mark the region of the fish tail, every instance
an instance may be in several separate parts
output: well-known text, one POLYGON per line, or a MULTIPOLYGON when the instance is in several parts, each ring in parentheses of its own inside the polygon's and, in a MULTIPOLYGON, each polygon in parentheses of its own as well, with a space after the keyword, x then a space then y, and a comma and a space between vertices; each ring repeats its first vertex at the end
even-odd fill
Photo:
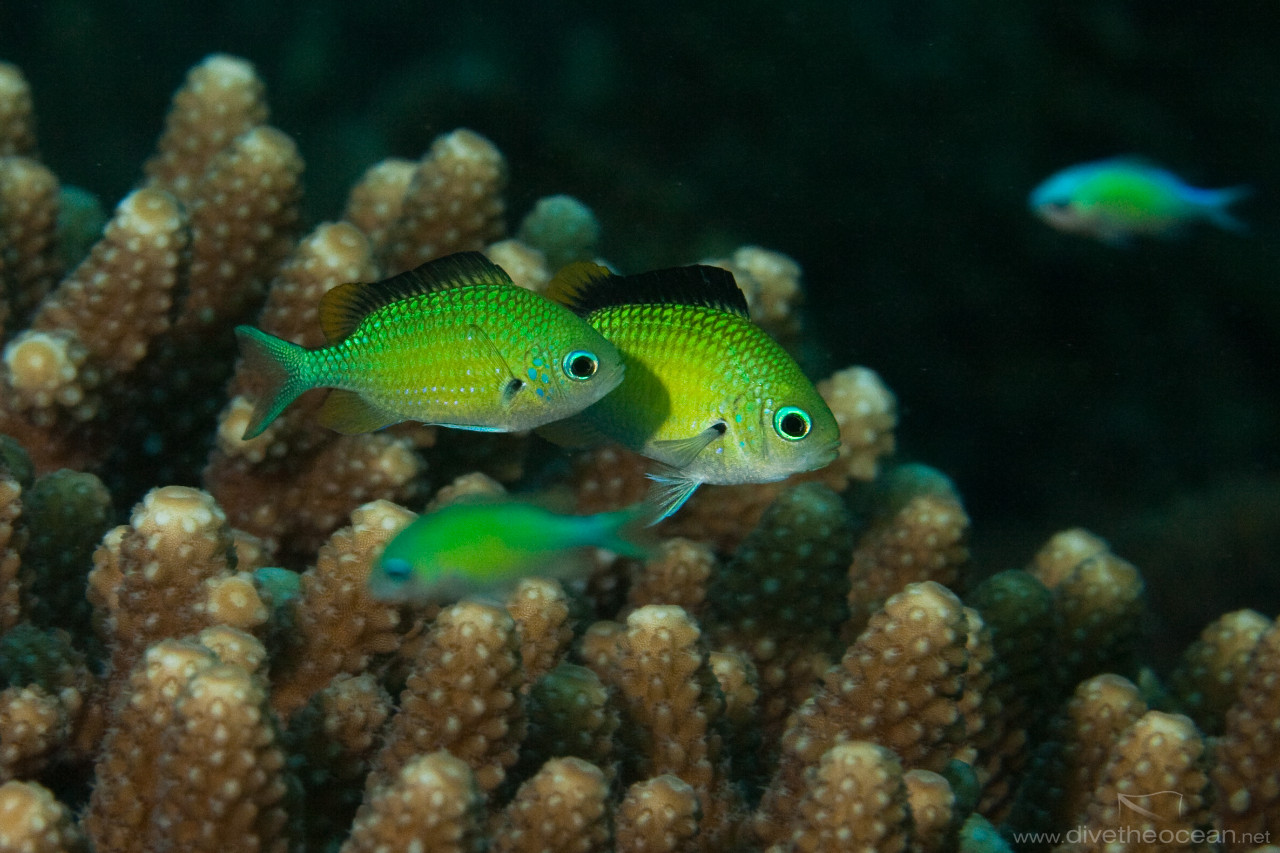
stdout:
POLYGON ((623 556, 644 559, 652 550, 652 536, 646 532, 646 526, 651 522, 652 508, 646 502, 642 501, 613 512, 604 513, 596 517, 598 525, 598 535, 592 544, 623 556))
POLYGON ((1228 231, 1243 232, 1248 230, 1248 226, 1232 214, 1229 209, 1232 205, 1253 194, 1254 190, 1248 186, 1236 186, 1219 189, 1199 190, 1195 196, 1196 202, 1203 210, 1205 218, 1216 226, 1228 231))
POLYGON ((257 399, 248 425, 242 438, 247 441, 262 433, 278 415, 302 393, 313 386, 307 377, 308 351, 302 347, 249 326, 241 325, 235 329, 240 346, 244 369, 251 382, 257 385, 257 399))

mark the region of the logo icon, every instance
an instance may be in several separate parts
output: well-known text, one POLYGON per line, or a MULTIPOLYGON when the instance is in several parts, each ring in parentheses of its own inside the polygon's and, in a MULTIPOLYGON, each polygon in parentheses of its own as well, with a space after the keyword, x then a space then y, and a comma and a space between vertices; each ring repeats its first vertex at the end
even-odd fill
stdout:
POLYGON ((1126 794, 1117 792, 1118 806, 1128 809, 1136 813, 1158 821, 1170 821, 1182 816, 1183 808, 1183 795, 1174 791, 1159 791, 1146 794, 1126 794))

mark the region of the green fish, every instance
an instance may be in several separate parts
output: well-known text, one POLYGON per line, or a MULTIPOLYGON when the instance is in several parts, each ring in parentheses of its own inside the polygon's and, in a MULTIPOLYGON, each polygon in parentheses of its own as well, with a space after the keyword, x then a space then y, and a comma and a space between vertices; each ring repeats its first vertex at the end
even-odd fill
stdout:
POLYGON ((577 263, 563 269, 553 280, 549 294, 584 318, 621 352, 627 371, 621 384, 604 398, 570 418, 539 431, 549 439, 569 446, 613 441, 663 464, 649 498, 659 520, 676 511, 702 483, 725 484, 768 482, 824 466, 837 457, 840 430, 828 406, 788 353, 748 318, 747 304, 730 271, 702 264, 620 277, 593 263, 577 263))
POLYGON ((567 578, 584 574, 591 567, 587 560, 574 558, 573 550, 588 547, 604 548, 626 556, 641 557, 646 552, 641 545, 624 536, 624 530, 646 511, 642 503, 615 512, 586 516, 563 515, 528 502, 508 498, 490 499, 479 498, 457 502, 419 516, 390 541, 373 565, 369 580, 370 593, 379 600, 416 603, 440 603, 468 596, 502 598, 523 578, 540 572, 550 577, 567 578))
POLYGON ((341 433, 364 433, 408 420, 472 430, 501 432, 527 430, 571 415, 601 398, 621 382, 624 368, 616 348, 569 310, 513 283, 504 271, 477 252, 448 255, 381 282, 342 285, 325 293, 319 310, 328 345, 311 351, 246 325, 236 328, 247 373, 260 386, 258 401, 243 439, 257 437, 298 395, 313 388, 332 388, 319 413, 319 422, 341 433))

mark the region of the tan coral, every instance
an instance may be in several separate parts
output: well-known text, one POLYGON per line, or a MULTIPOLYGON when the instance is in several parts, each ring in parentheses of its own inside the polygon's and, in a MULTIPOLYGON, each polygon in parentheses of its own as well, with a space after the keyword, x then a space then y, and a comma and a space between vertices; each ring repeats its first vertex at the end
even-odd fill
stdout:
POLYGON ((706 598, 708 584, 716 563, 714 552, 709 545, 679 537, 670 537, 662 540, 640 567, 628 589, 628 609, 635 609, 650 604, 668 604, 682 607, 687 612, 697 616, 706 598))
POLYGON ((904 783, 902 765, 892 751, 864 740, 834 745, 806 775, 804 792, 780 836, 786 841, 766 847, 768 853, 791 851, 810 853, 833 853, 872 850, 890 853, 906 850, 911 837, 912 828, 907 789, 904 783))
POLYGON ((1037 554, 1030 569, 1054 594, 1058 638, 1054 664, 1058 669, 1060 683, 1070 685, 1097 672, 1128 671, 1141 623, 1144 602, 1144 582, 1136 567, 1111 552, 1104 541, 1086 531, 1075 529, 1056 534, 1037 554))
POLYGON ((793 715, 782 741, 784 754, 757 813, 756 828, 761 837, 777 843, 776 821, 791 809, 805 767, 816 762, 832 745, 847 740, 868 740, 894 750, 907 768, 941 769, 964 730, 960 704, 967 665, 965 608, 951 592, 933 581, 910 585, 889 600, 845 654, 840 664, 829 670, 818 693, 793 715))
POLYGON ((22 508, 22 486, 12 472, 0 465, 0 634, 5 634, 18 624, 22 616, 22 598, 23 582, 20 574, 21 562, 21 552, 28 536, 20 519, 22 508))
POLYGON ((1109 550, 1107 543, 1099 537, 1081 528, 1073 528, 1056 533, 1036 553, 1028 569, 1048 588, 1056 587, 1067 575, 1084 561, 1109 550))
POLYGON ((546 293, 553 271, 548 269, 545 257, 540 251, 517 240, 508 239, 498 241, 486 247, 485 253, 488 258, 503 269, 517 286, 539 293, 546 293))
POLYGON ((267 659, 267 650, 260 640, 246 632, 226 624, 218 624, 204 629, 194 636, 195 641, 210 651, 223 663, 236 665, 250 673, 261 672, 267 659))
POLYGON ((391 232, 401 216, 405 198, 418 166, 413 160, 390 158, 371 166, 350 190, 343 216, 344 220, 351 223, 365 234, 375 253, 380 256, 385 253, 391 232))
POLYGON ((426 467, 415 451, 414 439, 389 431, 349 436, 323 435, 322 443, 303 452, 276 442, 275 425, 248 443, 239 440, 250 418, 250 405, 238 397, 220 423, 219 446, 235 446, 240 459, 216 455, 205 472, 205 482, 226 508, 233 525, 263 539, 279 559, 313 554, 358 506, 379 500, 405 502, 416 493, 416 481, 426 467))
POLYGON ((945 777, 931 771, 914 769, 902 774, 906 789, 912 822, 912 848, 922 853, 938 853, 948 849, 964 815, 958 810, 956 795, 945 777))
POLYGON ((393 718, 386 741, 369 784, 387 784, 415 754, 444 748, 471 765, 480 788, 488 793, 498 786, 517 757, 517 747, 524 734, 523 708, 517 698, 522 682, 516 631, 512 619, 501 609, 472 602, 462 602, 442 611, 436 619, 399 701, 400 712, 393 718))
POLYGON ((32 97, 29 85, 20 69, 11 63, 0 62, 0 156, 29 155, 34 151, 36 143, 35 138, 32 97))
POLYGON ((852 543, 851 523, 841 498, 820 483, 803 483, 784 489, 738 548, 736 554, 711 580, 705 620, 714 647, 744 653, 759 673, 761 726, 770 745, 777 742, 786 713, 808 697, 838 649, 836 630, 847 610, 843 600, 847 586, 845 568, 852 543))
POLYGON ((1060 791, 1061 802, 1057 807, 1057 826, 1069 826, 1081 819, 1094 791, 1102 779, 1114 745, 1121 734, 1148 710, 1136 686, 1126 679, 1113 674, 1104 674, 1082 682, 1067 705, 1063 719, 1058 725, 1055 739, 1064 745, 1061 759, 1063 772, 1054 783, 1060 791))
POLYGON ((238 665, 216 664, 193 675, 175 704, 176 716, 157 760, 158 798, 151 815, 146 844, 154 850, 167 845, 186 851, 233 851, 283 853, 288 848, 283 833, 286 818, 282 802, 286 789, 283 773, 284 753, 276 743, 274 729, 267 709, 265 687, 238 665))
POLYGON ((397 608, 375 600, 368 593, 367 584, 373 561, 389 540, 414 518, 408 510, 386 501, 376 501, 358 508, 351 516, 350 525, 339 530, 320 551, 315 566, 302 575, 300 595, 293 608, 293 627, 287 640, 288 653, 274 677, 273 708, 286 720, 339 673, 358 673, 368 666, 372 655, 392 653, 399 646, 397 608))
POLYGON ((521 786, 498 820, 488 849, 494 853, 541 853, 546 850, 561 853, 606 853, 610 836, 605 810, 609 786, 599 768, 579 758, 552 758, 530 779, 521 786))
POLYGON ((1226 713, 1223 734, 1216 742, 1212 775, 1217 800, 1215 810, 1222 827, 1236 833, 1236 842, 1225 846, 1229 850, 1242 849, 1247 846, 1241 837, 1241 833, 1280 835, 1280 619, 1276 619, 1262 636, 1250 658, 1248 674, 1239 687, 1239 697, 1226 713))
MULTIPOLYGON (((72 332, 64 330, 49 332, 27 330, 18 334, 5 346, 3 355, 6 371, 5 382, 9 391, 9 419, 12 424, 19 414, 27 422, 41 428, 54 426, 62 414, 72 423, 88 421, 99 412, 100 398, 96 392, 101 382, 101 375, 92 364, 87 364, 89 351, 72 332)), ((21 432, 22 425, 13 424, 14 432, 21 432)))
POLYGON ((129 677, 124 700, 117 707, 103 741, 95 770, 96 779, 83 825, 95 850, 133 850, 149 822, 152 809, 159 801, 161 776, 158 767, 164 735, 177 713, 176 700, 194 675, 217 664, 217 658, 207 649, 190 641, 162 640, 149 648, 129 677))
POLYGON ((0 306, 0 321, 11 311, 22 319, 44 297, 60 274, 61 264, 57 255, 57 223, 59 204, 59 183, 50 169, 27 157, 0 156, 0 281, 4 284, 7 297, 0 306))
POLYGON ((383 853, 387 851, 416 851, 420 853, 480 853, 485 847, 485 837, 481 829, 482 797, 470 768, 465 762, 442 750, 411 758, 399 772, 393 782, 375 790, 357 816, 349 837, 339 853, 383 853))
MULTIPOLYGON (((0 398, 0 428, 23 441, 39 469, 92 466, 111 446, 110 433, 118 426, 105 416, 86 424, 103 411, 119 414, 113 407, 100 407, 98 387, 137 366, 159 334, 168 328, 169 294, 177 279, 186 239, 184 220, 174 199, 159 190, 140 190, 125 198, 87 259, 44 300, 32 321, 32 328, 11 341, 6 349, 7 380, 0 398)), ((112 405, 123 402, 110 396, 112 405)))
POLYGON ((428 260, 459 251, 481 249, 501 236, 504 229, 502 218, 504 207, 500 195, 507 178, 504 158, 487 139, 469 130, 458 130, 436 139, 418 165, 404 197, 400 214, 390 231, 382 263, 384 275, 391 275, 415 267, 428 260))
POLYGON ((0 690, 0 781, 37 776, 52 760, 56 751, 64 747, 69 733, 70 720, 67 710, 58 697, 36 685, 21 687, 10 687, 0 690))
POLYGON ((740 805, 721 764, 721 740, 714 727, 724 708, 708 661, 699 644, 700 629, 680 607, 651 604, 630 614, 613 678, 624 709, 623 733, 635 755, 635 772, 643 778, 669 773, 687 781, 698 793, 703 813, 699 838, 700 849, 713 850, 730 841, 738 830, 733 820, 740 805))
POLYGON ((361 231, 347 222, 321 224, 300 241, 273 281, 256 325, 264 331, 309 349, 326 344, 320 321, 319 308, 324 294, 340 284, 375 281, 377 277, 368 240, 361 231))
POLYGON ((677 776, 665 774, 631 785, 618 806, 615 821, 615 853, 677 853, 686 849, 698 831, 699 808, 697 794, 693 788, 677 776))
POLYGON ((957 587, 961 571, 969 557, 967 542, 969 519, 954 488, 943 475, 924 466, 901 466, 889 474, 880 485, 887 497, 880 514, 858 540, 848 569, 850 617, 845 636, 856 637, 887 599, 910 583, 932 580, 949 587, 957 587))
POLYGON ((78 853, 86 849, 84 837, 76 825, 69 809, 55 799, 52 793, 41 785, 31 782, 9 781, 0 786, 0 850, 15 853, 78 853))
POLYGON ((1256 611, 1246 609, 1224 614, 1205 628, 1198 639, 1184 652, 1180 664, 1170 677, 1170 688, 1183 704, 1184 709, 1204 732, 1215 735, 1221 731, 1226 712, 1237 700, 1240 687, 1248 676, 1251 657, 1259 641, 1271 626, 1270 620, 1256 611))
POLYGON ((190 70, 183 84, 174 95, 157 152, 145 165, 144 170, 152 184, 163 187, 188 202, 192 196, 197 183, 215 156, 238 136, 265 121, 267 117, 264 88, 252 65, 243 59, 225 54, 212 54, 190 70))
POLYGON ((521 579, 506 601, 506 609, 514 621, 520 640, 522 666, 526 688, 554 668, 562 659, 573 639, 573 631, 569 619, 569 601, 563 589, 557 581, 534 577, 521 579))
POLYGON ((192 240, 187 293, 175 321, 175 328, 184 334, 203 336, 224 333, 227 324, 246 319, 245 313, 265 294, 266 284, 290 250, 296 219, 302 161, 291 138, 272 127, 257 127, 237 137, 211 161, 195 187, 189 206, 192 240))
POLYGON ((618 711, 611 699, 609 690, 592 670, 572 664, 562 663, 533 683, 526 700, 527 733, 520 751, 520 768, 530 775, 548 759, 559 756, 576 756, 589 761, 601 769, 610 780, 614 777, 614 739, 620 723, 618 711))
POLYGON ((752 320, 785 345, 793 345, 800 331, 799 305, 804 297, 800 283, 801 271, 799 264, 785 254, 755 246, 744 246, 737 249, 731 258, 712 261, 708 263, 728 270, 733 274, 746 299, 752 320))
POLYGON ((94 556, 95 567, 89 577, 91 602, 106 616, 104 627, 112 652, 111 669, 113 683, 117 689, 145 648, 161 638, 186 636, 214 624, 227 624, 249 631, 264 623, 267 613, 251 584, 237 584, 228 604, 218 613, 220 585, 235 574, 231 569, 231 536, 223 511, 208 493, 188 487, 170 486, 151 490, 135 507, 129 524, 107 534, 94 556), (206 588, 205 581, 218 582, 206 588))
POLYGON ((1205 797, 1208 781, 1202 767, 1203 740, 1188 717, 1150 710, 1124 731, 1112 750, 1108 766, 1087 807, 1081 825, 1086 830, 1081 841, 1058 846, 1057 853, 1081 853, 1092 850, 1107 851, 1115 849, 1102 831, 1112 830, 1125 840, 1123 849, 1137 853, 1204 849, 1203 839, 1198 840, 1196 832, 1206 829, 1208 814, 1205 797))
MULTIPOLYGON (((880 460, 895 450, 894 430, 897 420, 896 399, 877 374, 867 367, 852 366, 836 372, 816 383, 816 388, 833 412, 840 431, 839 457, 823 473, 869 483, 875 478, 880 460)), ((838 491, 842 490, 841 483, 824 480, 838 491)))
POLYGON ((1043 658, 1046 649, 1052 648, 1055 635, 1055 616, 1052 594, 1030 573, 1017 569, 999 573, 986 579, 973 590, 966 600, 979 614, 991 633, 994 661, 989 670, 991 684, 986 692, 1001 710, 996 717, 987 719, 988 732, 982 745, 982 795, 978 810, 998 820, 1009 805, 1017 779, 1029 756, 1029 733, 1038 729, 1040 721, 1050 713, 1049 697, 1057 694, 1058 687, 1055 673, 1045 667, 1043 658))
POLYGON ((110 377, 134 368, 145 356, 152 340, 168 329, 172 293, 181 272, 188 240, 185 215, 173 196, 156 188, 134 191, 123 199, 90 256, 69 275, 40 307, 31 327, 43 331, 71 330, 88 350, 95 364, 110 377))

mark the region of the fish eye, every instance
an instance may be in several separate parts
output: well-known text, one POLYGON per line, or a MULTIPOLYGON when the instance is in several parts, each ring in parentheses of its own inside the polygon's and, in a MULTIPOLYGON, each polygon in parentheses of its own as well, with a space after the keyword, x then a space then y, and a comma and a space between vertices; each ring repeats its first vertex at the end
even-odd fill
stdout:
POLYGON ((583 381, 592 377, 597 371, 599 364, 597 357, 591 352, 580 350, 576 350, 567 354, 563 361, 563 367, 566 374, 574 380, 583 381))
POLYGON ((810 432, 812 424, 809 414, 800 408, 792 406, 784 406, 775 413, 774 420, 774 427, 779 436, 789 441, 796 441, 804 438, 810 432))
POLYGON ((382 561, 382 569, 390 579, 397 581, 405 580, 409 577, 411 570, 410 564, 407 560, 400 558, 390 558, 382 561))

